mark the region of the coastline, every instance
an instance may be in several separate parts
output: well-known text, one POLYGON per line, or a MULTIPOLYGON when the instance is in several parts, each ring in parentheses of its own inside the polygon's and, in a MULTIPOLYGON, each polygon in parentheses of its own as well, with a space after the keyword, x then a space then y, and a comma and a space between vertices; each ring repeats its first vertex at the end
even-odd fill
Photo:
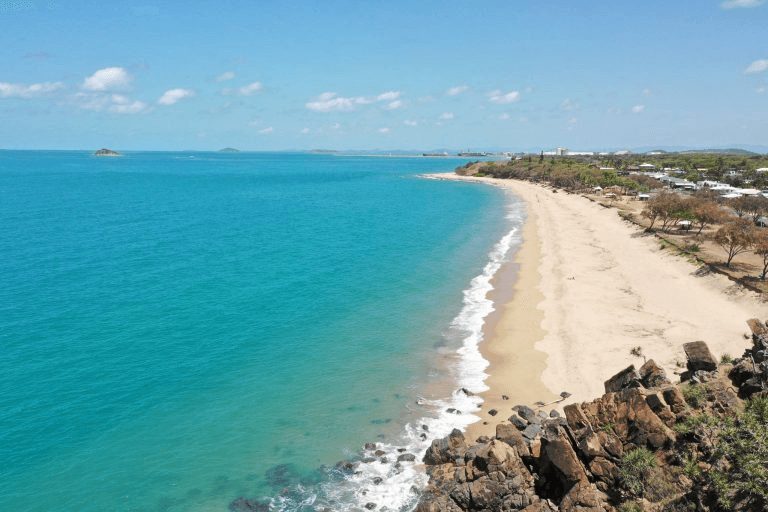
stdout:
POLYGON ((704 339, 716 353, 738 356, 748 347, 743 318, 768 316, 768 306, 759 295, 733 284, 724 276, 700 273, 688 261, 664 251, 652 236, 645 236, 638 228, 622 220, 614 210, 606 209, 575 194, 556 193, 543 186, 515 180, 460 176, 452 174, 427 174, 425 178, 480 183, 506 188, 525 203, 527 217, 523 228, 522 243, 512 258, 494 277, 494 291, 489 293, 496 310, 486 318, 480 352, 488 362, 487 390, 479 394, 484 403, 476 414, 482 419, 467 428, 468 439, 493 434, 493 428, 510 414, 512 405, 554 401, 563 390, 571 394, 567 399, 541 409, 547 412, 603 394, 603 381, 630 364, 641 365, 644 358, 631 356, 630 349, 639 346, 670 374, 682 372, 682 343, 704 339), (497 408, 496 417, 487 412, 497 408))

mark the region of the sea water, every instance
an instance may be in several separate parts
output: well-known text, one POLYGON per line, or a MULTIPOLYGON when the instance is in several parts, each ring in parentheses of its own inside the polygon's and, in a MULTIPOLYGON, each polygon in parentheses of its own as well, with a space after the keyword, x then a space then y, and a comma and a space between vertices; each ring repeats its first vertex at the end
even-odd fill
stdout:
POLYGON ((417 463, 396 461, 403 449, 420 459, 429 442, 476 419, 477 399, 456 389, 481 390, 486 364, 477 351, 483 319, 493 306, 485 297, 493 274, 515 244, 522 213, 519 203, 496 188, 420 178, 421 173, 451 170, 465 161, 446 158, 365 157, 299 153, 129 153, 119 158, 97 158, 86 152, 0 152, 0 511, 100 511, 359 510, 369 501, 386 510, 410 510, 426 478, 417 463), (383 457, 361 450, 368 441, 387 453, 383 457), (352 471, 333 467, 340 460, 358 461, 352 471))

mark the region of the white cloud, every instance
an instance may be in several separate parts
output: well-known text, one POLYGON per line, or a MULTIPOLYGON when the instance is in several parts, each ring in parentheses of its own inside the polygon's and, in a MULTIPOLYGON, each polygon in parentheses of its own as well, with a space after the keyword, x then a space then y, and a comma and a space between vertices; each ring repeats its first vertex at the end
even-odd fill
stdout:
POLYGON ((455 96, 460 94, 469 90, 469 86, 465 85, 458 85, 460 86, 455 86, 450 88, 446 91, 446 95, 451 96, 455 96))
POLYGON ((387 110, 395 110, 401 108, 404 104, 402 100, 396 100, 387 104, 384 108, 387 110))
POLYGON ((362 103, 363 98, 345 97, 339 97, 336 93, 330 92, 325 92, 320 95, 313 101, 307 102, 304 106, 308 109, 318 112, 349 111, 354 109, 356 104, 362 103))
POLYGON ((93 93, 88 93, 80 92, 74 96, 76 102, 79 107, 87 110, 100 111, 105 111, 121 114, 135 114, 145 112, 150 110, 149 105, 142 101, 133 99, 121 94, 93 93))
POLYGON ((758 94, 762 94, 766 92, 767 89, 766 86, 759 86, 756 90, 756 91, 758 94))
POLYGON ((60 82, 50 82, 27 84, 0 82, 0 97, 11 97, 24 98, 26 99, 50 93, 63 88, 64 84, 60 82))
POLYGON ((566 98, 560 105, 561 109, 568 111, 570 111, 578 109, 579 107, 578 103, 574 102, 570 98, 566 98))
POLYGON ((401 93, 400 91, 388 91, 378 95, 376 98, 377 101, 391 101, 396 100, 400 97, 401 93))
POLYGON ((123 104, 114 104, 109 107, 109 111, 116 113, 125 114, 132 114, 144 112, 148 109, 148 105, 142 101, 136 100, 131 102, 123 104))
POLYGON ((332 92, 325 92, 305 104, 306 109, 318 112, 347 111, 353 110, 359 105, 366 105, 378 102, 388 102, 384 108, 388 110, 394 110, 404 106, 404 102, 399 99, 401 95, 401 91, 387 91, 374 97, 357 96, 349 97, 340 96, 336 93, 332 92))
POLYGON ((386 134, 390 132, 390 128, 386 127, 382 127, 384 128, 379 128, 378 131, 379 133, 386 134))
POLYGON ((410 126, 413 127, 418 126, 418 121, 414 120, 406 120, 402 123, 405 124, 406 126, 410 126))
POLYGON ((511 116, 507 113, 503 113, 497 117, 500 120, 509 120, 511 116))
POLYGON ((645 105, 636 105, 631 108, 631 112, 637 114, 642 113, 645 109, 645 105))
POLYGON ((84 89, 92 91, 104 91, 119 90, 127 88, 131 82, 132 78, 124 68, 120 67, 109 67, 98 70, 90 76, 84 79, 82 86, 84 89))
POLYGON ((302 134, 308 134, 310 133, 310 129, 306 127, 299 132, 302 134))
POLYGON ((488 94, 489 98, 489 101, 499 104, 506 104, 518 101, 520 98, 520 93, 517 91, 512 91, 505 93, 499 90, 494 90, 488 94))
POLYGON ((443 112, 439 117, 439 119, 444 120, 449 120, 454 119, 455 115, 451 112, 443 112))
POLYGON ((108 110, 111 112, 123 114, 132 114, 144 112, 148 109, 148 105, 142 101, 130 99, 126 96, 118 94, 113 94, 108 97, 108 101, 112 103, 108 106, 108 110))
POLYGON ((763 4, 766 0, 727 0, 721 3, 721 7, 724 9, 743 8, 748 8, 757 7, 763 4))
POLYGON ((760 59, 754 61, 748 66, 744 72, 748 74, 760 73, 768 70, 768 59, 760 59))
POLYGON ((263 134, 270 134, 274 132, 273 126, 272 128, 271 126, 262 129, 258 131, 258 133, 263 134))
POLYGON ((175 88, 166 91, 158 100, 158 104, 165 105, 172 105, 185 98, 194 96, 195 92, 189 89, 175 88))
POLYGON ((237 91, 238 94, 244 96, 249 96, 255 93, 259 92, 263 89, 263 85, 257 81, 244 86, 239 88, 237 91))
POLYGON ((231 80, 235 78, 235 73, 231 71, 227 71, 218 76, 216 79, 217 82, 222 82, 231 80))
POLYGON ((644 88, 642 92, 643 96, 644 96, 648 97, 652 95, 652 92, 650 88, 644 88))

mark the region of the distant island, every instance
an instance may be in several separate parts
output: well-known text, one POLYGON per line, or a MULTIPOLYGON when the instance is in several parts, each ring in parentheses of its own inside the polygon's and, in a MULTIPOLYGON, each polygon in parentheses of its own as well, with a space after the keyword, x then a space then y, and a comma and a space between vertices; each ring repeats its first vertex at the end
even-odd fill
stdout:
POLYGON ((227 148, 220 149, 219 152, 231 153, 235 153, 240 152, 238 149, 230 147, 225 147, 227 148))
POLYGON ((94 154, 95 156, 106 157, 111 157, 122 156, 121 154, 113 150, 105 148, 104 148, 97 150, 94 154))

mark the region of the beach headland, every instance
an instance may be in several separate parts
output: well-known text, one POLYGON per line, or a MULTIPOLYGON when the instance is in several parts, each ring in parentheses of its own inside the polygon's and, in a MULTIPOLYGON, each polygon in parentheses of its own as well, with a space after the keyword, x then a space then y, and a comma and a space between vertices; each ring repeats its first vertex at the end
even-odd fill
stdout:
POLYGON ((473 439, 482 435, 492 435, 496 424, 510 415, 512 406, 522 404, 536 407, 536 402, 550 403, 558 399, 561 392, 567 392, 569 398, 540 408, 546 412, 602 394, 604 381, 632 362, 643 364, 643 354, 650 354, 670 375, 684 371, 682 344, 694 340, 705 340, 716 353, 738 356, 749 346, 743 318, 768 317, 768 306, 760 295, 736 285, 723 276, 701 271, 690 262, 663 249, 655 238, 619 217, 614 210, 603 207, 583 197, 529 182, 481 177, 467 177, 445 173, 425 176, 430 178, 479 183, 506 188, 526 203, 527 216, 520 248, 495 277, 492 295, 496 311, 487 317, 480 350, 489 363, 488 390, 480 394, 484 402, 478 414, 482 420, 469 426, 466 437, 473 439), (631 356, 634 347, 640 347, 640 356, 631 356))

